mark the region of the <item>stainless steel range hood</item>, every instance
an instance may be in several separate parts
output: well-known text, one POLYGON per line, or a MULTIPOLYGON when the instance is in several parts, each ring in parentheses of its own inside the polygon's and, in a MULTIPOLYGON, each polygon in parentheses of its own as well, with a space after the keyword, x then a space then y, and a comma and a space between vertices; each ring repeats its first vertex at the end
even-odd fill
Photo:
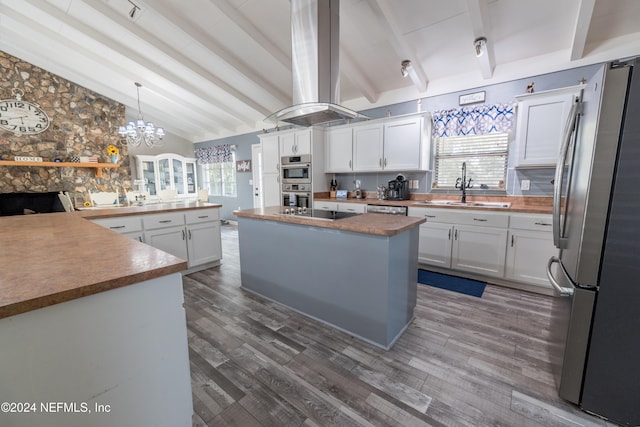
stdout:
POLYGON ((292 71, 293 95, 293 105, 285 108, 267 117, 264 121, 290 123, 303 126, 309 126, 341 120, 367 117, 339 105, 339 0, 291 0, 292 71))

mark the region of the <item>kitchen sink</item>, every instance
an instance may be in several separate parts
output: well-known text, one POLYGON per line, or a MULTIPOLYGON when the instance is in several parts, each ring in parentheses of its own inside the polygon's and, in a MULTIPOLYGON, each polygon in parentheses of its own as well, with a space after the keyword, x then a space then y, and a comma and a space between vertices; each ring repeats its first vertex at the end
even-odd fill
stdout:
POLYGON ((456 206, 467 207, 490 208, 510 208, 511 204, 510 202, 460 202, 448 200, 431 200, 421 202, 428 205, 443 206, 456 206))

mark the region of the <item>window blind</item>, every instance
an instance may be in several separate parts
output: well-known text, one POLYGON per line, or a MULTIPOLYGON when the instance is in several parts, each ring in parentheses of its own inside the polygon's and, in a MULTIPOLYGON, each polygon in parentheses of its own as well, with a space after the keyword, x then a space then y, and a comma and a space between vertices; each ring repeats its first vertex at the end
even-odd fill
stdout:
POLYGON ((478 189, 483 183, 490 189, 504 189, 508 155, 508 149, 509 133, 493 133, 484 135, 472 135, 445 137, 436 138, 434 142, 435 148, 435 155, 434 176, 432 188, 446 189, 455 187, 456 179, 462 176, 462 163, 466 161, 466 177, 472 179, 472 187, 478 189))

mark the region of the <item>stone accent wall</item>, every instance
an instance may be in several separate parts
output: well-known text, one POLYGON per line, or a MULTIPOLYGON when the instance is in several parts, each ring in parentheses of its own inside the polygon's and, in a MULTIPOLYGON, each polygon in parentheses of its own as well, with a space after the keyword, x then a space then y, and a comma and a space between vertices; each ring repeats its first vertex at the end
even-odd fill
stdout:
POLYGON ((40 105, 52 122, 47 130, 37 135, 19 135, 0 129, 0 156, 5 160, 12 160, 16 156, 40 156, 45 161, 54 161, 57 157, 63 161, 70 161, 71 157, 97 155, 100 162, 108 162, 106 148, 110 143, 120 148, 120 168, 103 169, 102 178, 96 178, 94 169, 63 167, 9 167, 0 165, 0 193, 22 192, 67 191, 77 200, 83 200, 88 192, 111 191, 131 187, 130 166, 126 148, 119 143, 118 126, 125 123, 125 106, 4 52, 0 51, 0 99, 13 99, 12 88, 18 88, 24 91, 23 100, 40 105))

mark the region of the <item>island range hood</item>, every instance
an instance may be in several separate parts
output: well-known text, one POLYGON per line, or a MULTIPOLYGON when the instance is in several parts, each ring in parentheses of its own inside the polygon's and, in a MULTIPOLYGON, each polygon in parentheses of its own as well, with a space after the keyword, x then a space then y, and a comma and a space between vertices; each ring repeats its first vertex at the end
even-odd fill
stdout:
POLYGON ((292 71, 293 97, 293 105, 270 115, 265 120, 273 123, 285 122, 302 126, 311 126, 341 120, 367 117, 339 105, 339 0, 291 0, 292 71))

